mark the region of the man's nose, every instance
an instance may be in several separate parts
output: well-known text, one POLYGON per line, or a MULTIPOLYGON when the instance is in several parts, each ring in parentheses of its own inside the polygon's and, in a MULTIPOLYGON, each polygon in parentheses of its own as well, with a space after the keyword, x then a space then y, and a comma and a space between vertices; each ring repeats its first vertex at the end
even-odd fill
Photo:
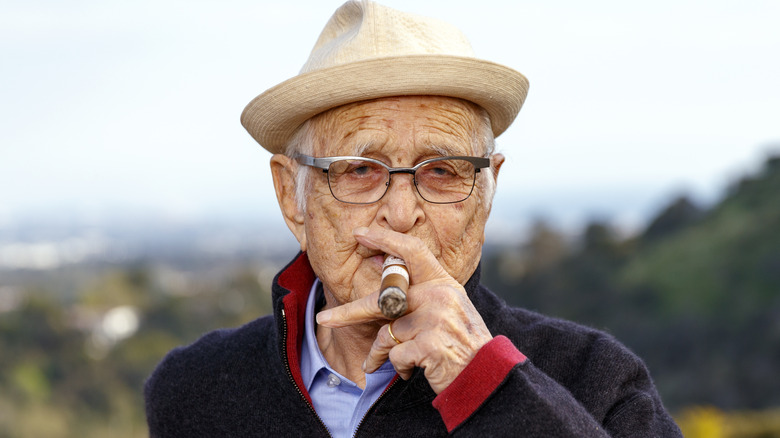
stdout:
POLYGON ((379 201, 381 205, 378 211, 378 215, 377 219, 380 224, 386 224, 389 228, 402 233, 410 230, 416 225, 420 223, 424 220, 424 213, 421 206, 424 201, 420 196, 414 184, 413 174, 409 173, 403 173, 399 172, 391 175, 388 188, 383 198, 379 201))

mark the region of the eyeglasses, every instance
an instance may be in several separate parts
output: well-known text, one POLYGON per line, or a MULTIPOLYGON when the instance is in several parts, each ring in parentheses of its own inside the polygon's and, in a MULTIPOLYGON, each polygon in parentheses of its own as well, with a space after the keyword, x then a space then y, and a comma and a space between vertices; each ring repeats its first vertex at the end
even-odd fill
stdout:
POLYGON ((339 201, 352 204, 369 204, 379 201, 386 193, 390 185, 391 175, 398 173, 411 174, 417 191, 425 201, 437 204, 444 204, 462 202, 469 197, 475 184, 476 174, 479 170, 490 166, 490 159, 482 157, 456 156, 440 157, 424 161, 411 168, 393 168, 378 160, 367 158, 350 156, 317 158, 299 154, 295 159, 301 164, 321 169, 327 174, 329 187, 332 194, 339 201))

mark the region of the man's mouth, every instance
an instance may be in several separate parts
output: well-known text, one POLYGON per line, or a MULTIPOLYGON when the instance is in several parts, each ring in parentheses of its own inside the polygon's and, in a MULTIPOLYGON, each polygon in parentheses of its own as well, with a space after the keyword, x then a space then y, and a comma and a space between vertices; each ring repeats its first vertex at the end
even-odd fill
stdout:
POLYGON ((358 245, 356 251, 358 255, 366 259, 370 259, 373 265, 376 265, 377 269, 380 270, 383 263, 385 254, 383 251, 375 249, 371 249, 359 244, 358 245))

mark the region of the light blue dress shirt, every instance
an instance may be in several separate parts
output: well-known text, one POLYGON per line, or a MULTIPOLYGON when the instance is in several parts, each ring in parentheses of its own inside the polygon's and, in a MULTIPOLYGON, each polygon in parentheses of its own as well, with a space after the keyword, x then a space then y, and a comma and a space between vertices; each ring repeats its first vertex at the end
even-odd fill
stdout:
POLYGON ((312 286, 306 306, 305 326, 301 356, 301 371, 304 383, 311 397, 315 410, 334 437, 352 437, 367 411, 379 397, 395 376, 395 370, 388 360, 376 372, 365 375, 366 379, 365 389, 361 389, 353 382, 338 373, 330 367, 318 347, 315 330, 316 323, 314 317, 316 305, 323 293, 318 278, 312 286))

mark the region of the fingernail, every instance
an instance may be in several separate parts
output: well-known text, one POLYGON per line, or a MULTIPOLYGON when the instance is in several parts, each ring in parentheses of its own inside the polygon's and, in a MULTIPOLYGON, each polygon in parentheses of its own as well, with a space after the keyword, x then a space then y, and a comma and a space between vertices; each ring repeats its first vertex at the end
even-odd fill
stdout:
POLYGON ((353 235, 363 237, 367 235, 369 230, 367 227, 359 227, 354 229, 353 230, 353 235))
POLYGON ((331 311, 329 310, 325 310, 320 312, 316 315, 316 320, 318 324, 324 324, 330 321, 331 317, 331 311))
POLYGON ((366 361, 364 361, 362 365, 362 369, 365 374, 366 371, 366 361))

